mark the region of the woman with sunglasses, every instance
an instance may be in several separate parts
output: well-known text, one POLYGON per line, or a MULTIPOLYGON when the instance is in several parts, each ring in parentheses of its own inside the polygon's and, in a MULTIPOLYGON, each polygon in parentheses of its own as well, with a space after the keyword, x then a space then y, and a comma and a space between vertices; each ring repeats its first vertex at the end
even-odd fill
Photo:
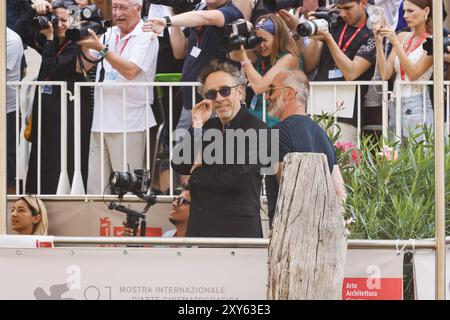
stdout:
MULTIPOLYGON (((291 35, 287 26, 281 17, 275 14, 269 14, 263 16, 258 19, 255 26, 256 34, 261 40, 261 42, 256 49, 246 50, 241 45, 241 49, 231 52, 231 58, 240 62, 251 87, 255 94, 252 99, 250 105, 249 110, 261 119, 263 118, 262 104, 263 98, 263 93, 267 91, 269 85, 276 74, 283 69, 295 69, 302 68, 302 59, 299 58, 300 54, 294 40, 291 35)), ((267 113, 268 106, 266 104, 266 123, 270 127, 279 122, 274 118, 270 117, 267 113)))
POLYGON ((47 235, 48 229, 48 221, 47 212, 44 203, 39 199, 35 197, 26 196, 18 199, 12 208, 10 216, 11 229, 18 233, 20 235, 47 235))

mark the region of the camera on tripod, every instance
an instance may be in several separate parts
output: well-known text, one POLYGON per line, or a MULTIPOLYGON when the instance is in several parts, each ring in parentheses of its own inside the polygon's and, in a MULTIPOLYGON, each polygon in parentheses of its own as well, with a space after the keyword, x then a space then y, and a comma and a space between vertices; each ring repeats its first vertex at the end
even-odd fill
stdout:
POLYGON ((223 46, 226 51, 231 51, 240 49, 240 46, 243 45, 245 49, 251 49, 255 48, 258 44, 262 42, 262 39, 256 35, 256 32, 252 25, 242 18, 231 23, 225 25, 224 37, 222 43, 223 46))
POLYGON ((154 4, 163 5, 171 7, 173 7, 177 14, 191 11, 195 8, 197 4, 201 2, 201 0, 151 0, 150 3, 154 4))
POLYGON ((110 180, 111 189, 119 194, 125 194, 129 192, 136 194, 147 194, 151 186, 151 175, 150 170, 140 169, 135 169, 134 173, 128 172, 122 172, 116 171, 111 173, 110 180))
POLYGON ((112 24, 110 20, 104 20, 101 10, 96 7, 96 5, 91 5, 83 8, 79 8, 79 7, 75 5, 68 8, 70 19, 70 23, 69 28, 66 32, 66 39, 73 41, 77 41, 81 40, 90 36, 87 29, 90 29, 98 35, 103 35, 112 24))
POLYGON ((33 17, 30 23, 31 27, 36 30, 40 31, 49 28, 48 24, 49 22, 53 25, 53 29, 56 30, 57 26, 58 26, 59 20, 58 16, 52 15, 54 14, 50 12, 45 15, 37 15, 33 17))
POLYGON ((310 20, 300 23, 297 27, 297 33, 303 37, 316 35, 318 31, 324 31, 333 32, 338 24, 338 20, 339 16, 338 12, 334 11, 324 8, 318 8, 314 15, 317 18, 314 20, 310 20))
POLYGON ((126 193, 131 192, 146 202, 146 205, 142 212, 138 212, 119 204, 112 202, 108 205, 108 209, 115 210, 127 214, 127 221, 126 226, 133 230, 133 236, 137 236, 137 231, 140 225, 141 232, 139 236, 145 236, 146 222, 146 218, 145 214, 151 206, 156 203, 156 195, 150 190, 151 186, 151 175, 150 170, 140 169, 135 169, 134 173, 128 172, 122 172, 116 171, 111 173, 109 181, 113 191, 117 194, 120 201, 122 201, 123 197, 126 193))

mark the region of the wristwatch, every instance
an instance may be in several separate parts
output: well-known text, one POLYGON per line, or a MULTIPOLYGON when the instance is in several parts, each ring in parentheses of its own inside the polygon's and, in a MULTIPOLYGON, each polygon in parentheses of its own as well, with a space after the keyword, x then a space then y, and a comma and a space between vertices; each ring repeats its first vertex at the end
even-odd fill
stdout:
POLYGON ((106 58, 107 55, 109 50, 108 46, 105 46, 105 48, 103 50, 99 51, 99 55, 103 58, 106 58))
POLYGON ((166 27, 171 27, 172 25, 172 24, 171 20, 169 16, 164 16, 166 17, 162 17, 166 20, 166 27))

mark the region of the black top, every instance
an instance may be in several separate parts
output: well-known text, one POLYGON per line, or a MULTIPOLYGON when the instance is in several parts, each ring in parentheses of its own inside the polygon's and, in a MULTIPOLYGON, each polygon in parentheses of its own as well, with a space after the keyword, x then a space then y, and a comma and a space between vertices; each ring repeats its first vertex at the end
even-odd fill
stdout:
MULTIPOLYGON (((203 136, 211 133, 210 129, 216 129, 223 141, 202 142, 202 148, 204 156, 202 166, 194 170, 189 180, 191 199, 190 213, 187 231, 187 236, 202 237, 262 237, 262 230, 260 216, 261 166, 259 161, 252 162, 252 153, 257 155, 263 138, 259 139, 257 143, 251 143, 247 141, 238 143, 236 139, 229 138, 240 129, 247 133, 259 133, 258 129, 267 129, 266 125, 248 111, 243 105, 233 120, 226 125, 225 132, 222 131, 222 124, 218 118, 212 118, 205 123, 203 131, 203 136), (216 159, 215 163, 206 164, 205 156, 211 149, 212 143, 216 143, 217 148, 223 147, 223 156, 215 152, 216 159), (233 149, 234 153, 233 161, 226 161, 227 155, 233 149), (246 161, 236 162, 244 149, 246 161)), ((186 175, 191 171, 194 156, 193 152, 194 142, 185 145, 184 151, 189 152, 190 163, 175 164, 172 158, 172 167, 176 172, 186 175)), ((182 154, 180 150, 187 138, 193 140, 193 130, 191 130, 174 150, 174 154, 182 154)))
MULTIPOLYGON (((374 74, 376 58, 376 51, 375 42, 372 30, 368 29, 366 24, 350 44, 345 52, 346 56, 353 60, 355 56, 359 56, 369 61, 373 65, 354 81, 364 81, 371 80, 374 74)), ((315 81, 345 81, 344 77, 329 79, 329 71, 337 68, 327 45, 324 44, 321 54, 319 65, 315 81)), ((339 23, 335 30, 331 33, 337 44, 341 34, 346 24, 343 19, 339 18, 339 23)), ((341 50, 358 28, 356 27, 347 26, 342 43, 341 50)), ((356 126, 357 122, 357 101, 355 100, 354 114, 352 119, 346 118, 339 118, 339 121, 351 124, 356 126)), ((361 86, 361 101, 367 91, 367 86, 361 86)))
MULTIPOLYGON (((334 147, 324 130, 308 116, 297 115, 293 115, 272 127, 272 130, 279 130, 279 161, 282 162, 286 154, 294 152, 313 153, 322 153, 327 156, 328 166, 331 174, 334 165, 338 163, 334 147)), ((265 182, 268 201, 268 212, 270 225, 271 227, 275 211, 278 194, 279 186, 275 175, 266 176, 265 182)))
MULTIPOLYGON (((200 73, 204 66, 208 65, 213 59, 226 60, 226 52, 222 48, 221 41, 223 37, 224 29, 214 26, 201 26, 203 27, 187 28, 184 29, 184 35, 188 38, 187 53, 182 71, 183 75, 181 80, 185 82, 196 82, 200 73), (194 47, 200 48, 200 52, 196 58, 197 53, 192 51, 194 47)), ((217 9, 224 15, 225 21, 225 25, 239 19, 243 18, 243 13, 229 0, 227 3, 217 9)), ((183 104, 186 109, 192 109, 192 87, 182 87, 183 95, 183 104)), ((201 99, 197 96, 197 100, 201 99)))

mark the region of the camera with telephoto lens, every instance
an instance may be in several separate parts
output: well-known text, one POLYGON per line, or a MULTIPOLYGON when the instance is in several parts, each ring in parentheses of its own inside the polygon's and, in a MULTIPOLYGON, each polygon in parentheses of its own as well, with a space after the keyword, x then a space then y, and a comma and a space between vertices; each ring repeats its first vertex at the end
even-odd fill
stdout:
POLYGON ((195 8, 197 4, 201 2, 201 0, 150 0, 150 3, 154 4, 163 5, 171 7, 173 7, 177 14, 191 11, 195 8))
POLYGON ((122 172, 116 171, 111 173, 109 181, 113 191, 119 194, 125 194, 129 192, 136 194, 147 194, 151 186, 151 177, 150 170, 140 169, 135 169, 134 173, 128 172, 122 172))
POLYGON ((103 35, 112 24, 110 20, 104 20, 102 14, 101 10, 96 7, 96 5, 92 5, 82 8, 74 5, 68 8, 70 18, 69 19, 70 23, 69 28, 66 32, 66 39, 73 41, 77 41, 81 40, 90 36, 88 29, 90 29, 98 35, 103 35))
POLYGON ((225 25, 224 37, 222 41, 222 45, 225 51, 231 51, 240 49, 240 46, 243 45, 245 49, 253 49, 263 40, 257 36, 254 28, 250 23, 243 19, 240 19, 225 25))
POLYGON ((40 31, 46 29, 50 26, 48 26, 49 21, 53 26, 54 31, 57 27, 59 22, 59 18, 51 13, 49 13, 45 15, 37 15, 33 17, 30 23, 31 27, 35 29, 40 31))
MULTIPOLYGON (((429 56, 433 55, 433 36, 429 36, 431 37, 426 38, 425 42, 422 44, 423 50, 425 50, 429 56)), ((450 39, 444 33, 443 44, 443 52, 444 54, 449 53, 447 49, 448 46, 450 46, 450 39)))
POLYGON ((300 23, 297 27, 297 33, 303 37, 316 35, 318 31, 327 31, 331 33, 334 31, 338 24, 339 15, 337 11, 333 11, 325 8, 319 8, 314 14, 316 20, 310 20, 300 23))
POLYGON ((275 12, 284 9, 292 8, 296 8, 302 6, 303 6, 303 0, 262 0, 262 5, 267 11, 271 12, 275 12))

